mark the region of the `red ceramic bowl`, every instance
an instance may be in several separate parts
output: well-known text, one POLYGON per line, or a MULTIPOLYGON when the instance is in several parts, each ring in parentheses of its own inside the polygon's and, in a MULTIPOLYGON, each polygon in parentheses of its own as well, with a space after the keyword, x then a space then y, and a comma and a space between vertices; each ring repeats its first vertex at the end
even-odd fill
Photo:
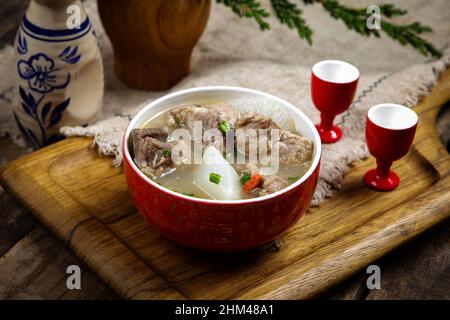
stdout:
POLYGON ((263 245, 278 238, 298 221, 310 204, 318 179, 321 151, 321 143, 319 135, 313 123, 293 105, 277 97, 259 91, 242 88, 222 86, 218 87, 203 87, 179 91, 165 96, 144 107, 131 121, 125 133, 123 146, 124 162, 124 170, 131 195, 140 214, 163 235, 186 246, 208 251, 225 252, 242 250, 263 245), (142 173, 135 164, 130 153, 130 133, 132 129, 141 127, 151 117, 182 103, 191 103, 214 99, 229 100, 238 98, 261 99, 275 104, 289 112, 299 132, 314 141, 314 153, 312 166, 303 177, 287 188, 275 193, 252 199, 223 201, 202 199, 185 196, 160 186, 142 173))

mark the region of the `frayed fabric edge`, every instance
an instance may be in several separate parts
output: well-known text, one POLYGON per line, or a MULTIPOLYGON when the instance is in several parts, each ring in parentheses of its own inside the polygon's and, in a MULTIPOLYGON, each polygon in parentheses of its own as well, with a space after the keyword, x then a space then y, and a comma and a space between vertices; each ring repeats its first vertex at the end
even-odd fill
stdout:
POLYGON ((82 136, 93 137, 92 148, 96 147, 99 154, 105 156, 114 156, 113 166, 117 167, 121 165, 123 159, 122 148, 122 138, 130 119, 129 115, 124 116, 120 115, 113 118, 101 121, 94 125, 87 127, 62 127, 59 132, 67 137, 82 136))

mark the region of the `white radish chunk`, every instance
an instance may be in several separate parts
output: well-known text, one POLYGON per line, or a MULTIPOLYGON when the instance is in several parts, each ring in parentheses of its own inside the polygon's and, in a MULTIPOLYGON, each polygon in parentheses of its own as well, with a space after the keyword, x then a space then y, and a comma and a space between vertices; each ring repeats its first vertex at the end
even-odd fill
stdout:
POLYGON ((204 192, 216 200, 234 200, 241 199, 241 186, 239 177, 232 165, 223 157, 219 150, 212 146, 210 146, 204 151, 203 158, 203 164, 196 166, 197 168, 193 175, 193 183, 204 192), (210 181, 210 174, 215 174, 220 176, 220 183, 215 183, 210 181))

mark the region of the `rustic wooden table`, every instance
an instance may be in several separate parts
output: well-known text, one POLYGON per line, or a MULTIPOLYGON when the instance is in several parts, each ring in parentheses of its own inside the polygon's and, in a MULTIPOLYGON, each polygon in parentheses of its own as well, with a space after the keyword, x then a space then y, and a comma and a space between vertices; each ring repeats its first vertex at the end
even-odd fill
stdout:
MULTIPOLYGON (((0 299, 119 299, 119 297, 92 272, 67 248, 6 192, 0 190, 0 299), (82 290, 68 290, 66 286, 66 267, 73 264, 79 265, 82 270, 82 290)), ((370 291, 365 288, 366 276, 364 272, 359 273, 320 297, 324 299, 450 299, 450 226, 450 221, 447 220, 410 243, 376 262, 382 270, 382 289, 370 291)), ((28 0, 0 0, 0 48, 13 41, 18 23, 27 5, 28 0)), ((14 146, 9 138, 1 138, 0 143, 0 164, 20 156, 24 151, 14 146)))

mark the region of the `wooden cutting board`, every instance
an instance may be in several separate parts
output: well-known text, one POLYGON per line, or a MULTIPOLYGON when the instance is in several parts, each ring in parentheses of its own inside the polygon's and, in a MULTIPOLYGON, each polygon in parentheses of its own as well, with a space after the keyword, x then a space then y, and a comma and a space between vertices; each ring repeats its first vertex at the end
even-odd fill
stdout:
POLYGON ((129 196, 122 168, 111 168, 111 158, 100 157, 90 146, 92 140, 85 138, 72 138, 40 150, 8 164, 0 173, 0 183, 28 207, 36 216, 74 250, 81 259, 123 297, 133 299, 210 299, 250 299, 269 298, 288 299, 309 298, 334 285, 398 246, 414 237, 450 215, 450 157, 438 140, 435 130, 435 119, 439 109, 450 97, 450 72, 446 72, 431 94, 416 109, 420 118, 418 130, 411 152, 404 158, 393 165, 402 180, 400 187, 393 192, 383 193, 370 190, 363 185, 362 178, 365 171, 374 166, 373 158, 356 163, 345 177, 342 190, 318 208, 311 208, 293 229, 282 238, 284 246, 280 251, 264 248, 236 254, 209 254, 185 248, 166 239, 150 228, 137 213, 129 196))

